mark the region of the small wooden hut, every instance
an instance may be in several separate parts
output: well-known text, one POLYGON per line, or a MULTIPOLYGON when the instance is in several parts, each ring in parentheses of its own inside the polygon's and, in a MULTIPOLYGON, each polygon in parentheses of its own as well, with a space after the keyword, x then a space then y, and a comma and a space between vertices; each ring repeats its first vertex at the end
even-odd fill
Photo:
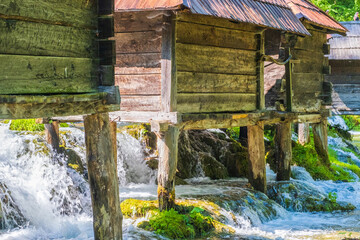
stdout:
POLYGON ((171 208, 174 204, 174 182, 177 160, 177 141, 179 129, 199 129, 249 126, 249 135, 250 182, 259 190, 266 192, 265 165, 263 130, 264 120, 274 120, 268 112, 264 112, 265 105, 264 90, 264 33, 266 29, 275 29, 306 37, 308 32, 284 1, 262 0, 258 1, 236 0, 227 1, 187 0, 158 1, 146 0, 115 0, 115 27, 116 53, 115 82, 119 86, 122 98, 121 109, 117 114, 121 121, 138 122, 151 122, 153 131, 158 131, 158 145, 160 156, 158 181, 159 185, 158 192, 161 209, 171 208))
POLYGON ((334 114, 360 115, 360 100, 359 96, 360 90, 360 21, 354 21, 350 22, 341 22, 349 31, 346 37, 338 34, 332 34, 329 40, 330 48, 329 63, 331 67, 331 74, 327 76, 327 80, 333 84, 334 91, 332 96, 333 100, 332 110, 334 114))
MULTIPOLYGON (((89 175, 93 206, 95 239, 121 239, 121 214, 116 173, 112 150, 109 126, 109 111, 119 110, 120 101, 118 88, 113 85, 113 64, 112 47, 115 43, 106 39, 112 36, 112 19, 113 5, 111 1, 84 0, 55 0, 50 2, 46 0, 1 0, 0 9, 0 119, 47 118, 74 115, 85 115, 85 132, 89 175)), ((46 128, 56 131, 56 126, 47 123, 46 128)))

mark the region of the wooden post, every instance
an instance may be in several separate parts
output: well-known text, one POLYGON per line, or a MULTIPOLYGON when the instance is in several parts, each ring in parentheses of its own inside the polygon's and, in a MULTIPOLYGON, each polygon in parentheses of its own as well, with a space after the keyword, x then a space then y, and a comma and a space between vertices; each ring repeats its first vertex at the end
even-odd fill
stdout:
POLYGON ((60 148, 59 127, 59 123, 56 121, 52 121, 51 123, 45 124, 45 132, 47 144, 48 142, 56 152, 59 152, 60 148))
POLYGON ((114 159, 115 165, 116 170, 117 168, 117 123, 115 122, 110 122, 110 129, 112 144, 114 159))
MULTIPOLYGON (((293 99, 292 80, 292 64, 290 60, 285 66, 286 85, 286 109, 288 112, 292 112, 293 107, 292 105, 293 99)), ((290 47, 286 47, 285 50, 285 59, 287 59, 290 57, 291 53, 290 47)))
POLYGON ((91 193, 93 213, 93 221, 95 240, 117 240, 122 239, 122 215, 120 207, 119 192, 117 173, 115 166, 113 150, 110 131, 110 122, 108 114, 103 113, 86 116, 84 119, 86 148, 89 179, 91 193))
POLYGON ((266 182, 266 164, 265 157, 264 134, 264 122, 260 122, 256 125, 252 126, 248 126, 248 137, 249 171, 249 181, 252 186, 257 190, 266 193, 267 189, 266 182))
POLYGON ((258 46, 257 57, 257 67, 256 71, 257 77, 257 110, 261 110, 265 109, 265 100, 264 79, 264 62, 262 58, 265 54, 265 31, 264 31, 257 35, 258 46))
POLYGON ((175 207, 175 176, 177 168, 178 142, 179 133, 179 129, 175 126, 169 126, 167 131, 160 131, 156 133, 158 138, 157 143, 159 154, 158 180, 158 190, 159 210, 168 210, 175 207))
POLYGON ((310 128, 309 123, 299 123, 298 126, 298 140, 299 144, 304 145, 309 143, 310 141, 310 128))
POLYGON ((327 119, 323 118, 320 123, 312 124, 313 133, 314 137, 314 145, 321 162, 326 165, 330 167, 330 162, 328 153, 328 149, 327 130, 327 119))
POLYGON ((275 155, 276 159, 277 177, 277 181, 283 181, 290 180, 291 173, 291 169, 290 165, 292 158, 292 146, 291 133, 292 135, 291 127, 291 123, 289 122, 284 122, 286 123, 281 123, 276 126, 275 143, 275 155))

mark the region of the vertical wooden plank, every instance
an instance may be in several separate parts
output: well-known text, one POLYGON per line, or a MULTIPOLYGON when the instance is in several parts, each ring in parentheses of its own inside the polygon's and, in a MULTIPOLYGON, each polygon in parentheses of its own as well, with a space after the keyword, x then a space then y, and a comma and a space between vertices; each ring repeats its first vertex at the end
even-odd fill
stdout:
POLYGON ((290 166, 292 158, 292 142, 291 135, 292 133, 291 128, 291 124, 290 122, 287 122, 283 123, 277 124, 276 128, 275 141, 275 153, 277 173, 277 177, 276 180, 279 181, 285 181, 290 180, 291 172, 291 166, 290 166))
POLYGON ((248 156, 249 166, 249 181, 256 191, 257 190, 266 193, 267 189, 266 182, 266 162, 265 157, 264 134, 264 122, 260 122, 256 125, 248 126, 248 152, 249 158, 248 156))
POLYGON ((114 158, 115 167, 117 170, 117 123, 113 121, 111 122, 110 123, 110 130, 112 145, 113 152, 114 158))
POLYGON ((175 126, 169 126, 168 131, 162 131, 157 133, 157 143, 159 154, 158 180, 158 190, 159 210, 168 210, 175 207, 175 176, 177 167, 178 145, 179 129, 175 126))
POLYGON ((310 128, 309 123, 299 123, 298 126, 298 140, 299 144, 304 145, 309 143, 310 141, 310 128))
POLYGON ((257 77, 257 107, 260 111, 261 110, 265 109, 265 99, 264 80, 264 61, 262 60, 262 56, 265 55, 265 32, 260 33, 262 34, 257 35, 258 39, 258 44, 257 63, 257 71, 256 69, 257 77))
POLYGON ((319 157, 319 160, 325 165, 330 166, 330 162, 328 152, 328 141, 327 134, 328 136, 327 129, 327 120, 325 117, 320 123, 312 124, 313 135, 314 137, 314 142, 315 148, 319 157))
MULTIPOLYGON (((285 70, 286 86, 286 110, 289 112, 291 112, 293 107, 292 106, 293 99, 292 80, 292 64, 290 60, 285 66, 285 70)), ((291 49, 290 47, 286 47, 285 50, 285 59, 287 59, 290 57, 291 53, 291 49)))
POLYGON ((175 53, 175 22, 173 19, 173 15, 169 13, 170 15, 169 17, 165 13, 163 19, 162 39, 161 62, 161 112, 172 112, 176 111, 176 95, 177 91, 176 87, 176 77, 175 53))
POLYGON ((59 146, 60 144, 59 131, 59 123, 56 121, 52 121, 51 123, 45 124, 45 132, 47 144, 48 142, 56 152, 58 152, 60 148, 59 146))
POLYGON ((93 212, 93 221, 95 240, 117 240, 122 239, 122 215, 120 207, 118 179, 114 161, 114 157, 110 131, 110 122, 108 114, 104 113, 105 114, 95 114, 84 117, 85 134, 86 150, 88 170, 93 212))

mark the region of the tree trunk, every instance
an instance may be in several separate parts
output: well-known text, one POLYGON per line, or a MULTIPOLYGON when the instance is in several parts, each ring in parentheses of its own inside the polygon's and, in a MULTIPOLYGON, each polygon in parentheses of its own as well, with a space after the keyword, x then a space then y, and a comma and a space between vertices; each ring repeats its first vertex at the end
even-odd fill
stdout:
POLYGON ((302 145, 308 144, 310 141, 310 128, 309 123, 299 123, 298 126, 298 142, 302 145))
POLYGON ((96 114, 84 117, 86 150, 88 169, 89 180, 91 193, 93 213, 93 221, 95 240, 117 240, 122 239, 122 215, 120 207, 118 178, 114 159, 113 148, 110 131, 110 123, 108 113, 104 114, 96 114))
POLYGON ((277 177, 277 181, 281 181, 290 180, 291 172, 291 168, 290 166, 292 158, 292 146, 291 133, 292 135, 291 127, 291 123, 287 122, 285 123, 281 123, 276 126, 275 143, 275 155, 276 159, 277 177))
POLYGON ((264 123, 262 122, 256 125, 252 126, 248 126, 248 149, 249 159, 248 157, 249 165, 249 183, 257 190, 266 193, 267 189, 266 182, 266 164, 265 157, 264 134, 264 123))
POLYGON ((56 121, 54 121, 48 124, 45 124, 45 132, 47 144, 48 142, 56 152, 59 152, 60 148, 59 128, 59 123, 56 121))
POLYGON ((327 119, 322 119, 322 121, 321 122, 316 124, 312 124, 313 133, 314 137, 314 145, 321 162, 326 166, 330 166, 330 162, 328 152, 328 148, 327 129, 327 119))
POLYGON ((168 210, 175 207, 175 176, 177 168, 178 142, 179 130, 176 126, 169 126, 168 131, 162 131, 157 133, 158 138, 157 143, 159 154, 158 180, 158 190, 159 210, 168 210))

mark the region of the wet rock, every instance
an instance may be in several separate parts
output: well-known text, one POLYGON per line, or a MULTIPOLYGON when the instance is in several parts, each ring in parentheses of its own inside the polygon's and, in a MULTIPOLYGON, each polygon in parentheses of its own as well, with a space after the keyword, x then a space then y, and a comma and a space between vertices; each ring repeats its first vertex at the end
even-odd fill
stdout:
POLYGON ((157 157, 149 157, 145 159, 146 163, 149 168, 153 170, 157 170, 158 169, 158 165, 159 161, 157 157))
POLYGON ((184 179, 202 176, 203 177, 209 177, 213 179, 219 179, 227 177, 246 177, 247 171, 247 152, 246 148, 242 147, 241 144, 233 140, 229 139, 225 133, 220 131, 204 131, 195 130, 191 131, 185 131, 181 132, 179 139, 178 171, 177 175, 184 179), (209 162, 218 169, 209 171, 209 162))
POLYGON ((313 184, 300 181, 285 181, 281 182, 271 183, 268 187, 268 196, 289 211, 302 212, 318 212, 322 211, 326 212, 330 212, 338 210, 346 211, 349 210, 354 210, 355 208, 352 204, 336 201, 336 196, 327 196, 319 189, 313 184))
POLYGON ((73 169, 79 173, 82 174, 84 174, 86 169, 85 168, 81 158, 74 150, 70 149, 66 149, 65 151, 65 155, 67 160, 67 166, 73 169))
POLYGON ((181 185, 189 185, 185 180, 180 178, 177 176, 175 176, 175 185, 178 185, 176 186, 181 185))

